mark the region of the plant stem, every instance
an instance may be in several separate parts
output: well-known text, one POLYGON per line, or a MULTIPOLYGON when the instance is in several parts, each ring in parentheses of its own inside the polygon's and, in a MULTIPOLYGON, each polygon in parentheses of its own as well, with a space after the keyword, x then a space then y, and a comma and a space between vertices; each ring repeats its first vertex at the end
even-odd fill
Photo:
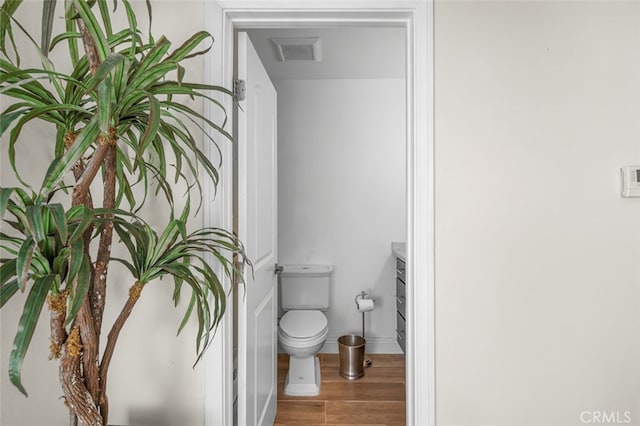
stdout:
POLYGON ((66 290, 56 294, 51 294, 47 297, 50 313, 50 330, 51 334, 50 355, 50 359, 58 359, 63 345, 67 338, 67 333, 64 324, 66 317, 66 307, 69 291, 66 290))
MULTIPOLYGON (((102 228, 95 265, 95 272, 93 276, 93 283, 90 294, 89 292, 92 318, 96 335, 96 342, 100 341, 102 323, 106 300, 106 284, 113 237, 113 225, 112 221, 107 221, 102 228)), ((103 207, 110 209, 115 208, 116 186, 116 130, 112 129, 109 136, 109 147, 106 154, 103 181, 103 207)), ((95 395, 99 405, 105 424, 108 417, 108 399, 106 393, 106 381, 100 378, 100 370, 96 368, 98 388, 95 395)), ((98 359, 96 354, 95 365, 97 366, 98 359)), ((110 219, 114 215, 108 215, 110 219)))
POLYGON ((108 335, 107 341, 100 368, 100 381, 102 398, 100 402, 100 408, 106 422, 108 415, 108 400, 106 396, 106 391, 108 371, 119 335, 125 323, 129 317, 136 303, 145 284, 138 281, 129 289, 129 296, 119 315, 115 321, 108 335))
POLYGON ((102 418, 81 377, 79 341, 79 331, 72 331, 69 338, 63 348, 60 363, 59 372, 60 380, 67 404, 71 414, 71 425, 75 416, 82 426, 103 426, 102 418))
MULTIPOLYGON (((79 362, 66 356, 61 362, 61 380, 72 413, 77 415, 82 425, 106 425, 106 416, 101 416, 98 405, 103 400, 105 387, 100 383, 99 356, 99 338, 104 308, 104 300, 106 289, 106 271, 110 254, 112 235, 112 224, 107 223, 101 233, 96 267, 92 267, 91 282, 88 294, 82 304, 76 320, 82 345, 82 370, 79 362), (73 392, 79 388, 81 392, 73 392), (83 378, 86 384, 82 383, 83 378)), ((107 178, 105 182, 104 208, 113 208, 115 201, 115 130, 108 135, 99 135, 97 146, 86 167, 79 166, 75 168, 76 182, 72 196, 72 205, 92 204, 89 190, 90 186, 105 161, 107 178)), ((97 51, 96 44, 81 18, 77 22, 92 75, 96 73, 101 61, 97 51)), ((90 230, 85 235, 85 255, 91 260, 89 250, 90 230)))
POLYGON ((85 299, 78 313, 77 320, 79 327, 80 334, 83 346, 82 349, 82 373, 88 390, 88 394, 94 402, 95 406, 97 401, 99 401, 100 383, 98 364, 99 350, 98 345, 98 341, 95 330, 88 298, 85 299))
MULTIPOLYGON (((101 333, 102 322, 106 300, 106 287, 108 268, 111 253, 111 249, 113 237, 113 223, 109 221, 103 225, 101 233, 95 265, 95 273, 93 277, 93 284, 90 296, 91 310, 98 341, 101 333)), ((109 145, 104 159, 103 194, 103 208, 112 209, 115 207, 116 188, 116 129, 111 129, 109 136, 109 145)), ((110 214, 106 216, 110 219, 114 216, 110 214)))
POLYGON ((95 75, 101 63, 101 61, 94 41, 90 33, 86 27, 82 19, 77 20, 78 27, 80 31, 83 43, 89 64, 91 74, 95 75))
POLYGON ((101 167, 104 160, 108 152, 109 148, 109 144, 99 144, 91 158, 86 166, 82 175, 75 185, 73 192, 73 198, 77 200, 81 204, 83 203, 90 186, 101 167))
MULTIPOLYGON (((70 412, 78 418, 81 424, 93 424, 86 421, 94 421, 96 417, 101 419, 99 425, 103 424, 97 405, 100 389, 98 364, 99 348, 99 340, 97 336, 89 302, 89 298, 85 298, 74 322, 74 326, 78 331, 78 338, 82 342, 78 347, 78 355, 77 368, 75 361, 71 362, 68 354, 61 359, 59 376, 70 412), (77 382, 83 382, 79 390, 77 382), (88 412, 92 410, 96 411, 89 416, 88 412), (85 412, 79 412, 80 408, 85 412)), ((92 208, 92 198, 87 184, 86 193, 79 195, 74 191, 72 198, 72 205, 84 205, 88 208, 92 208)), ((73 168, 75 179, 79 181, 86 176, 86 168, 80 159, 73 168)), ((84 238, 85 243, 84 256, 90 259, 89 249, 93 225, 85 231, 84 238)), ((69 135, 69 144, 73 143, 73 137, 69 135)), ((75 288, 78 282, 74 282, 71 287, 75 288)), ((95 272, 92 267, 92 276, 95 276, 95 272)), ((88 293, 91 294, 91 287, 88 293)))

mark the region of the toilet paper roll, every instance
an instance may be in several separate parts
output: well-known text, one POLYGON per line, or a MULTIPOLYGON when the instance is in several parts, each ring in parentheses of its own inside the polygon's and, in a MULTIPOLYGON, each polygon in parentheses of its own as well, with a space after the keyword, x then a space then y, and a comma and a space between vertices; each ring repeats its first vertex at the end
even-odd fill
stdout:
POLYGON ((359 312, 368 312, 374 310, 374 300, 372 299, 358 299, 357 302, 357 307, 359 312))

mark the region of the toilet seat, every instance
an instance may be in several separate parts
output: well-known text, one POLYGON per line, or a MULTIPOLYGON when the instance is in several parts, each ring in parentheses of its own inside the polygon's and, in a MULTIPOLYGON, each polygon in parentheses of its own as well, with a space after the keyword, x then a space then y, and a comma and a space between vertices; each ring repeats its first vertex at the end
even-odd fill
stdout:
POLYGON ((292 339, 313 340, 321 335, 326 334, 328 323, 326 316, 320 311, 314 310, 293 310, 285 313, 280 321, 280 330, 282 335, 292 339))
POLYGON ((302 396, 315 396, 320 394, 321 378, 319 360, 316 355, 326 340, 328 333, 328 322, 326 317, 320 310, 289 310, 282 316, 278 329, 278 340, 284 351, 290 355, 288 372, 285 381, 284 391, 285 395, 302 396))

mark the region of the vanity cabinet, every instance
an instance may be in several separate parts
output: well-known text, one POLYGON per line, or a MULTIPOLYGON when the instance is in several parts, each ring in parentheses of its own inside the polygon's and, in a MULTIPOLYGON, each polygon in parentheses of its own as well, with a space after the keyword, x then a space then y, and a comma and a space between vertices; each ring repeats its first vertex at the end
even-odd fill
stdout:
POLYGON ((406 267, 405 261, 399 258, 396 258, 396 276, 395 280, 396 290, 396 326, 397 342, 404 353, 405 351, 406 323, 405 317, 406 317, 405 309, 406 303, 405 265, 406 267))

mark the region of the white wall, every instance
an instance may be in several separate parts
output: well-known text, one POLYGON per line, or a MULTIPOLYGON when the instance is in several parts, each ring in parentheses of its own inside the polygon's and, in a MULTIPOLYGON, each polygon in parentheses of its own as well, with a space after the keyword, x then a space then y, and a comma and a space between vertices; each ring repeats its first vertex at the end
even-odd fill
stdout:
MULTIPOLYGON (((109 424, 125 424, 163 426, 203 424, 204 400, 203 363, 194 368, 196 323, 189 324, 177 339, 175 335, 186 306, 174 308, 172 300, 172 281, 167 279, 147 285, 120 337, 110 370, 108 393, 110 401, 109 424)), ((24 300, 24 296, 11 300, 0 312, 0 426, 68 425, 68 412, 60 398, 62 394, 58 380, 58 362, 46 360, 49 352, 48 313, 44 308, 38 328, 23 366, 23 383, 29 393, 29 398, 24 398, 10 383, 7 376, 9 355, 24 300)), ((162 1, 154 3, 154 35, 164 34, 178 46, 198 29, 204 28, 204 2, 185 2, 162 1), (174 15, 190 21, 190 26, 175 25, 174 15)), ((49 159, 39 163, 40 154, 47 149, 33 146, 38 140, 50 147, 55 136, 46 125, 25 132, 23 170, 33 170, 32 176, 37 185, 49 159)), ((132 279, 123 270, 113 266, 109 275, 110 281, 104 323, 106 327, 113 323, 125 300, 132 279)), ((6 157, 6 143, 4 138, 0 155, 1 184, 9 187, 13 181, 6 157)), ((41 11, 39 2, 24 2, 24 16, 34 16, 28 22, 33 28, 39 28, 41 11)), ((192 59, 186 75, 194 81, 202 81, 202 58, 192 59)), ((133 2, 139 13, 140 30, 146 33, 146 8, 144 2, 133 2)), ((162 213, 151 216, 151 223, 166 223, 167 217, 162 213)), ((25 46, 22 52, 24 60, 28 60, 26 53, 30 47, 25 46)), ((202 223, 202 218, 194 218, 194 226, 202 223)), ((3 109, 7 106, 3 98, 3 109)), ((201 112, 203 106, 196 106, 201 112)))
POLYGON ((435 7, 436 89, 436 396, 438 426, 506 425, 567 426, 593 422, 593 410, 617 414, 620 423, 640 425, 640 199, 620 198, 619 166, 640 163, 640 2, 482 2, 437 2, 435 7))
POLYGON ((278 93, 278 187, 279 231, 278 246, 280 263, 326 263, 334 265, 331 305, 328 313, 329 331, 325 352, 337 351, 336 339, 345 333, 361 333, 363 319, 356 309, 354 298, 362 289, 376 299, 376 310, 367 314, 367 351, 372 352, 399 352, 395 339, 395 266, 391 251, 391 241, 404 241, 406 233, 404 103, 404 79, 379 80, 280 80, 274 82, 278 93))

